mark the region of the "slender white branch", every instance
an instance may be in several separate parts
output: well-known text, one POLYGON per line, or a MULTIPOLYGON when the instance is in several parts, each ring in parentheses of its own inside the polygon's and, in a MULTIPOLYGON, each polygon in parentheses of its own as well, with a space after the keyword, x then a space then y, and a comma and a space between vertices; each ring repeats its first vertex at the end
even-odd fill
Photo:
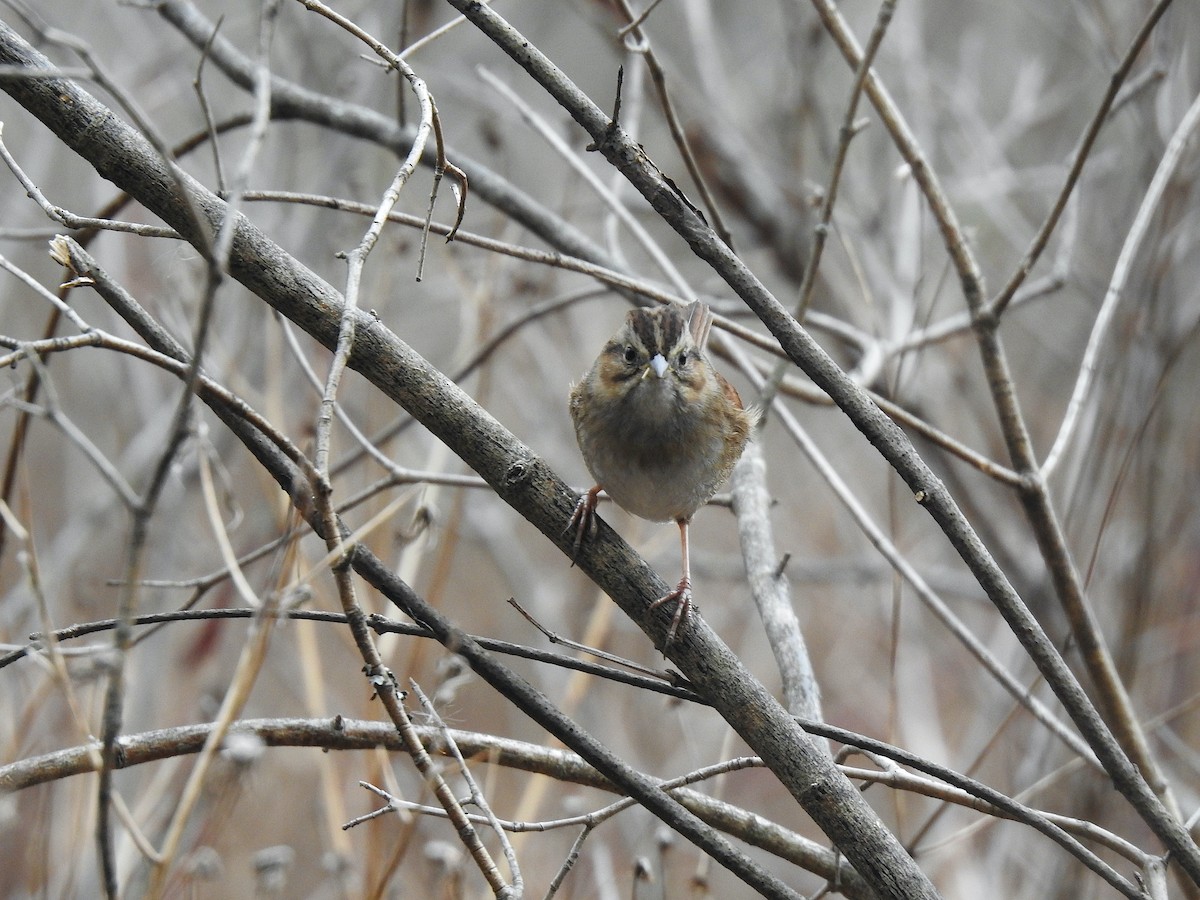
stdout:
POLYGON ((1154 214, 1163 198, 1166 188, 1177 170, 1187 143, 1200 124, 1200 94, 1189 108, 1168 143, 1124 243, 1086 348, 1072 395, 1057 437, 1041 468, 1042 477, 1048 479, 1061 460, 1081 423, 1085 405, 1091 392, 1104 342, 1129 278, 1132 266, 1147 234, 1154 214))

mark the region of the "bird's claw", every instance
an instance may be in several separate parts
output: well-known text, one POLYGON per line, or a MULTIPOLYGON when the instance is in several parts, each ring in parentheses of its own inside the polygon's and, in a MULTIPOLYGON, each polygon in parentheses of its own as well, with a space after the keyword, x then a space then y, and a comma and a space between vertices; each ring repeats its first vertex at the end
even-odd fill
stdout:
POLYGON ((582 495, 576 505, 571 517, 562 533, 564 536, 573 531, 574 535, 572 543, 572 566, 574 566, 584 540, 593 537, 597 529, 595 509, 597 504, 597 495, 600 490, 597 486, 582 495))
POLYGON ((679 627, 687 617, 693 607, 690 580, 685 577, 679 583, 674 590, 659 598, 650 605, 649 609, 653 610, 661 605, 676 600, 678 604, 667 633, 663 648, 664 652, 671 647, 679 627))

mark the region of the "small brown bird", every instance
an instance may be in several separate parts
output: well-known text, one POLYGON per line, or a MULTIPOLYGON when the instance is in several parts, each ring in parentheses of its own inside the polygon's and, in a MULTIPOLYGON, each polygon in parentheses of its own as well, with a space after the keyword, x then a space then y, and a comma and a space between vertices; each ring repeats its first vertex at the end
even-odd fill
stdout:
POLYGON ((596 483, 579 501, 567 529, 575 529, 575 549, 594 532, 597 495, 602 489, 622 508, 649 521, 675 521, 681 531, 682 576, 676 588, 653 603, 652 608, 676 599, 679 603, 665 641, 668 647, 691 605, 688 529, 693 514, 711 498, 739 459, 759 416, 756 411, 745 409, 737 392, 710 364, 705 351, 713 316, 707 305, 697 300, 684 309, 676 306, 630 310, 622 327, 606 345, 583 380, 571 389, 570 410, 582 456, 596 483))

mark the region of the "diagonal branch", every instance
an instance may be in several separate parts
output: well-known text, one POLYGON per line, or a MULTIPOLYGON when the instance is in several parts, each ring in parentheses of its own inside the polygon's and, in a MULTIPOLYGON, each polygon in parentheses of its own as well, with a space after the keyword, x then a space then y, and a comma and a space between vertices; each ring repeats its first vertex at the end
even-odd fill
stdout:
MULTIPOLYGON (((447 648, 467 660, 476 673, 567 746, 572 748, 617 786, 766 896, 793 897, 795 893, 735 848, 673 798, 658 781, 628 767, 602 743, 582 729, 471 636, 439 613, 361 543, 345 551, 347 565, 447 648)), ((236 405, 205 393, 202 398, 278 482, 318 535, 324 538, 328 521, 311 499, 317 475, 307 458, 293 459, 277 441, 236 405)), ((143 313, 121 287, 113 282, 78 245, 72 244, 70 262, 77 272, 88 275, 96 289, 156 351, 187 364, 187 352, 143 313)), ((330 348, 336 343, 342 313, 335 307, 327 312, 321 332, 330 348)), ((483 420, 481 426, 501 427, 460 392, 458 399, 437 395, 426 398, 435 405, 460 400, 483 420)), ((390 696, 398 704, 396 692, 386 690, 392 673, 372 663, 372 672, 377 678, 378 695, 387 703, 390 696)), ((619 547, 642 567, 642 593, 654 597, 661 580, 646 589, 644 579, 656 579, 652 571, 622 543, 619 547)), ((388 708, 399 734, 411 738, 405 711, 388 708)), ((365 623, 360 609, 346 618, 352 630, 365 623)), ((348 530, 336 515, 332 524, 337 542, 348 530)), ((530 453, 508 435, 509 453, 530 453)), ((445 382, 444 377, 413 353, 425 370, 445 382)), ((359 646, 365 656, 375 648, 359 646)))
MULTIPOLYGON (((567 484, 451 381, 367 313, 358 310, 352 367, 412 414, 490 483, 499 496, 551 538, 567 554, 571 545, 561 534, 577 499, 567 484)), ((929 891, 911 890, 912 880, 893 876, 877 848, 865 855, 858 848, 895 844, 861 796, 710 629, 700 626, 688 630, 689 652, 679 665, 839 844, 867 862, 865 877, 876 884, 900 884, 884 896, 936 896, 929 891)), ((65 79, 6 79, 3 88, 97 170, 166 221, 178 225, 186 241, 203 239, 189 214, 194 205, 209 228, 219 227, 227 214, 227 205, 189 176, 182 176, 185 198, 162 161, 145 139, 89 94, 65 79)), ((475 644, 471 638, 422 601, 377 558, 360 551, 353 554, 353 568, 468 661, 485 680, 498 685, 532 717, 637 797, 646 807, 756 889, 769 896, 794 897, 796 893, 677 804, 654 780, 628 769, 607 748, 564 717, 549 702, 475 644)), ((329 348, 336 346, 344 303, 340 294, 238 215, 229 260, 229 274, 329 348)), ((610 528, 602 527, 597 542, 578 563, 648 633, 661 643, 670 619, 670 612, 648 613, 650 605, 668 586, 610 528)), ((0 62, 43 69, 49 63, 8 26, 0 22, 0 62)), ((314 510, 292 466, 272 473, 310 516, 314 510)), ((241 437, 264 464, 272 450, 256 430, 241 437)), ((323 537, 324 523, 310 517, 309 522, 323 537)))
MULTIPOLYGON (((1175 856, 1194 881, 1200 883, 1200 849, 1131 762, 1060 655, 941 482, 921 458, 906 435, 792 318, 762 283, 716 235, 696 209, 628 136, 546 56, 490 8, 467 0, 447 0, 526 71, 582 126, 609 162, 618 168, 659 214, 743 300, 775 336, 786 353, 834 401, 909 485, 917 501, 931 514, 1050 685, 1120 791, 1175 856)), ((947 207, 938 218, 960 274, 978 271, 968 249, 958 239, 953 212, 947 207)), ((982 303, 981 280, 963 284, 973 309, 982 303)), ((884 90, 874 79, 868 79, 868 93, 884 90)))
MULTIPOLYGON (((676 640, 672 657, 683 672, 769 766, 798 801, 882 897, 937 897, 932 885, 854 787, 717 636, 697 618, 676 640)), ((535 525, 567 555, 572 543, 561 534, 577 499, 571 489, 536 456, 443 375, 367 313, 357 310, 356 340, 350 364, 445 443, 490 483, 500 497, 535 525)), ((148 142, 95 99, 68 80, 32 79, 4 81, 4 89, 48 126, 67 145, 191 241, 204 240, 189 213, 194 207, 210 230, 219 227, 228 212, 225 204, 193 179, 181 176, 182 192, 148 142)), ((344 303, 336 291, 239 216, 229 258, 229 274, 328 347, 336 347, 344 303)), ((666 592, 667 584, 609 528, 601 527, 595 544, 578 561, 581 568, 660 644, 671 616, 669 610, 648 611, 652 601, 666 592)), ((793 892, 683 810, 654 782, 642 779, 629 787, 640 792, 646 806, 760 890, 780 897, 793 892)), ((488 654, 474 655, 476 644, 427 607, 414 614, 460 653, 489 681, 497 676, 488 654)), ((0 62, 44 69, 49 63, 8 27, 0 25, 0 62)), ((552 714, 558 711, 535 706, 525 710, 546 727, 565 728, 552 714)), ((587 759, 613 767, 607 750, 597 743, 580 751, 587 759)), ((370 573, 376 579, 395 579, 382 565, 370 573)), ((601 127, 595 137, 606 145, 610 137, 601 127)))

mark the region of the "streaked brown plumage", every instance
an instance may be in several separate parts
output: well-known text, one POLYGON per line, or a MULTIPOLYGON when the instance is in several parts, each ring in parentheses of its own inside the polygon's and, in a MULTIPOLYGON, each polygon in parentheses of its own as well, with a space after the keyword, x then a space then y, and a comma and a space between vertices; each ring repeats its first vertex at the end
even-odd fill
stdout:
POLYGON ((576 550, 593 529, 597 496, 601 488, 625 510, 652 521, 675 521, 680 529, 683 573, 676 588, 653 604, 679 601, 667 637, 668 647, 691 605, 688 528, 692 515, 710 499, 738 461, 757 420, 757 412, 745 409, 737 392, 710 364, 705 349, 713 318, 708 306, 698 300, 685 308, 674 306, 630 310, 622 327, 604 347, 588 374, 571 390, 570 409, 581 453, 597 484, 580 499, 568 528, 574 529, 576 550))

